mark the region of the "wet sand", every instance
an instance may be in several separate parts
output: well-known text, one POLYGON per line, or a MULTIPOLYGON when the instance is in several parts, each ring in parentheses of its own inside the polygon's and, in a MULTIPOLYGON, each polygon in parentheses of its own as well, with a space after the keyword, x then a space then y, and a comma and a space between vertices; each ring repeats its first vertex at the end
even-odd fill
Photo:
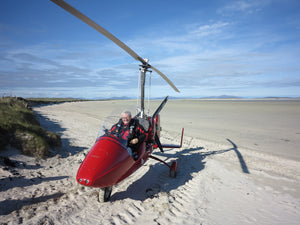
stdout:
POLYGON ((234 140, 239 147, 276 155, 287 158, 300 160, 300 101, 283 101, 243 100, 191 100, 181 101, 170 101, 165 109, 161 114, 163 126, 170 126, 170 128, 180 128, 183 124, 188 135, 193 137, 220 143, 227 143, 226 139, 234 140))

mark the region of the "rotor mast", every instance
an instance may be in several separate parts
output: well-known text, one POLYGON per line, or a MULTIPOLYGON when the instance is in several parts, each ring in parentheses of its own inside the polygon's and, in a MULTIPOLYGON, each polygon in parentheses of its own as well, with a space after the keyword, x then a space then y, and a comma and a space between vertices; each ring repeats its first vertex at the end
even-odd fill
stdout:
POLYGON ((141 78, 140 76, 141 88, 141 117, 143 118, 145 115, 145 107, 144 103, 145 97, 145 85, 146 73, 150 67, 150 65, 148 63, 149 59, 144 59, 144 60, 146 63, 142 65, 139 66, 141 66, 140 70, 141 72, 140 74, 141 78))

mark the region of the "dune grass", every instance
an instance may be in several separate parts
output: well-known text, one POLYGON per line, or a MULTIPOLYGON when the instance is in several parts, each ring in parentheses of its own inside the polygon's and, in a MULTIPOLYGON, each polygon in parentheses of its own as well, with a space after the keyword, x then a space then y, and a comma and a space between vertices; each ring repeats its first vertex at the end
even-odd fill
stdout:
POLYGON ((60 137, 56 134, 48 131, 41 127, 38 121, 37 121, 28 101, 24 99, 20 98, 10 97, 2 97, 0 100, 0 150, 5 148, 9 144, 14 147, 21 150, 24 154, 37 157, 35 158, 44 158, 49 155, 49 149, 55 147, 61 146, 61 141, 60 137))
POLYGON ((28 98, 25 100, 27 100, 32 104, 48 104, 55 103, 53 104, 68 102, 72 102, 85 101, 89 101, 91 100, 86 100, 74 98, 28 98))

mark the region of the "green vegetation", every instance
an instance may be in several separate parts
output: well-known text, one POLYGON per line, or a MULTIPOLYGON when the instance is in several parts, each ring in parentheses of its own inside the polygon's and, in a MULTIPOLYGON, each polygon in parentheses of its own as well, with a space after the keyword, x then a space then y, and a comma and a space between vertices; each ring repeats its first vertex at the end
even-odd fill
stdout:
POLYGON ((28 101, 22 98, 6 97, 2 97, 0 100, 0 150, 5 148, 5 146, 9 144, 14 147, 21 150, 24 154, 41 158, 48 156, 49 152, 49 148, 57 147, 61 146, 61 141, 60 137, 56 134, 48 131, 41 127, 40 126, 38 121, 37 121, 28 101))
POLYGON ((73 98, 27 98, 28 101, 33 104, 45 104, 56 103, 54 104, 58 103, 71 102, 86 101, 90 101, 88 100, 79 99, 73 98))

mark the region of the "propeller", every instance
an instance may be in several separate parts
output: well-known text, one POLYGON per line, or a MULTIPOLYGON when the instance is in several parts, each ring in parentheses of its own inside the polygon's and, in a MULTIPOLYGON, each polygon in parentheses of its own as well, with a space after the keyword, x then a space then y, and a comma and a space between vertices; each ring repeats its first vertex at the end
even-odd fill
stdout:
POLYGON ((179 92, 179 91, 176 87, 164 74, 154 67, 149 64, 148 63, 148 62, 138 55, 129 47, 121 41, 108 31, 83 14, 73 7, 64 1, 62 0, 50 0, 73 15, 93 28, 99 32, 112 41, 125 51, 136 60, 141 62, 143 64, 143 68, 146 68, 146 70, 149 68, 153 69, 156 72, 177 92, 179 92))
POLYGON ((155 141, 159 148, 162 153, 164 152, 162 145, 158 136, 157 131, 155 134, 155 141))
POLYGON ((160 105, 156 110, 153 115, 152 118, 155 118, 160 112, 168 100, 168 97, 170 96, 165 97, 165 98, 160 105))
MULTIPOLYGON (((167 95, 160 105, 156 110, 153 115, 152 118, 155 118, 160 112, 168 100, 169 95, 168 97, 167 95)), ((159 137, 157 133, 157 129, 156 128, 155 137, 155 141, 159 148, 161 152, 165 152, 163 150, 163 147, 160 141, 159 137)))

